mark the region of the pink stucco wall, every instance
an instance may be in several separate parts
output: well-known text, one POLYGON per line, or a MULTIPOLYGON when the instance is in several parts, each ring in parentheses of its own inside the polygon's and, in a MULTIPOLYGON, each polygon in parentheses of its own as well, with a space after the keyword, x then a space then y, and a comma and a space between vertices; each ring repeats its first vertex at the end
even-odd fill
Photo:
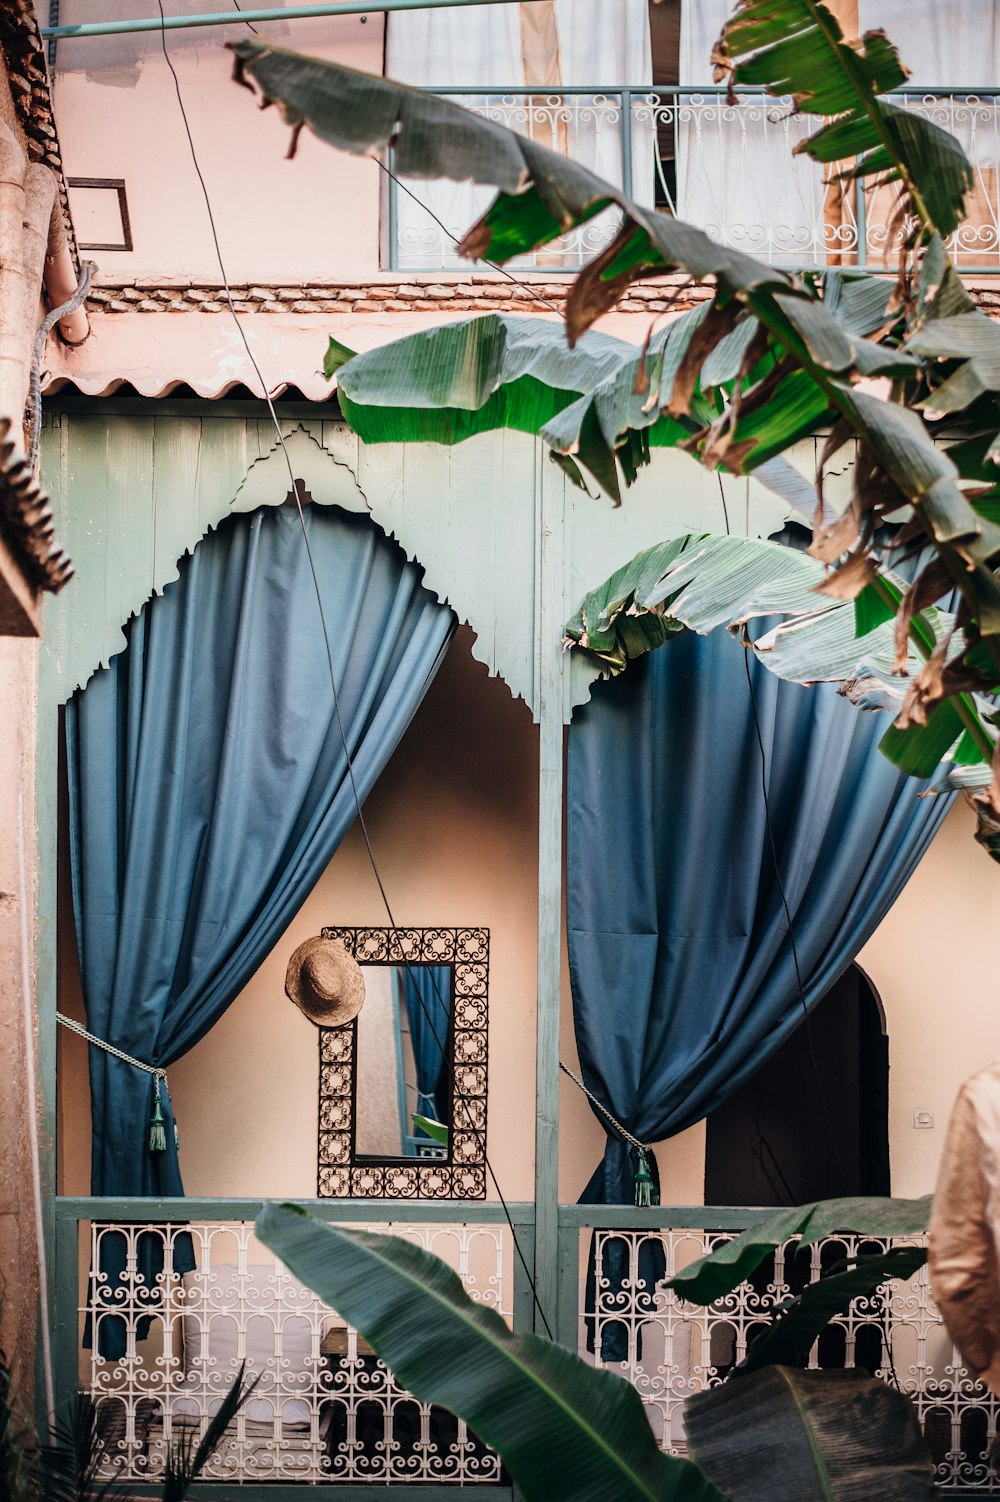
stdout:
MULTIPOLYGON (((168 32, 166 42, 175 66, 229 274, 235 280, 313 281, 372 272, 378 265, 379 168, 371 161, 334 152, 303 132, 295 161, 285 161, 289 135, 274 111, 260 112, 250 95, 231 81, 233 59, 224 44, 247 35, 246 26, 168 32)), ((218 277, 209 224, 158 33, 59 42, 54 82, 56 118, 68 177, 124 179, 135 247, 132 252, 94 251, 104 277, 218 277)), ((383 20, 374 16, 270 24, 260 30, 279 45, 338 60, 366 71, 382 72, 383 20)), ((94 6, 84 0, 64 0, 59 14, 62 24, 94 19, 94 6)), ((99 7, 102 20, 150 13, 128 0, 110 0, 99 7)), ((224 7, 170 3, 170 14, 224 7)))

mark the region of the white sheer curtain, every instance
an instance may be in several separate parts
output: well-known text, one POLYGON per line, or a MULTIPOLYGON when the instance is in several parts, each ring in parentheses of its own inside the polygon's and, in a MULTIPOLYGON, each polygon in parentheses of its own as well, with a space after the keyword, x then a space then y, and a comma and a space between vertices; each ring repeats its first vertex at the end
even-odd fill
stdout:
MULTIPOLYGON (((929 88, 964 91, 932 103, 910 103, 957 137, 972 162, 976 176, 976 189, 968 207, 967 220, 953 239, 960 264, 995 263, 1000 245, 1000 202, 998 198, 997 165, 1000 155, 997 100, 990 97, 968 98, 974 90, 1000 85, 1000 0, 922 0, 918 25, 914 25, 913 0, 857 0, 860 31, 883 28, 896 45, 911 74, 908 83, 929 88)), ((881 190, 870 204, 868 241, 870 257, 876 258, 881 252, 892 204, 891 190, 881 190)))
POLYGON ((793 147, 813 126, 787 118, 789 111, 776 101, 745 96, 741 105, 728 106, 723 95, 698 94, 698 88, 712 82, 711 52, 732 9, 732 0, 684 0, 681 12, 679 76, 681 86, 692 91, 680 96, 677 134, 678 216, 706 230, 714 239, 779 263, 812 264, 824 261, 822 170, 805 158, 792 158, 793 147))
MULTIPOLYGON (((489 5, 397 12, 387 18, 386 75, 397 81, 418 86, 511 85, 523 76, 519 17, 517 4, 489 5)), ((441 180, 413 181, 410 185, 417 198, 433 212, 429 215, 403 187, 396 192, 396 257, 400 267, 468 267, 455 253, 454 244, 473 224, 493 198, 491 189, 441 180), (443 230, 431 214, 444 224, 443 230)), ((479 97, 460 101, 480 110, 503 112, 498 102, 479 97)))
MULTIPOLYGON (((599 94, 561 95, 559 86, 651 86, 652 67, 647 0, 554 0, 553 7, 536 0, 531 8, 531 34, 522 34, 522 8, 516 3, 392 13, 387 24, 386 72, 389 77, 417 86, 470 86, 460 101, 579 160, 615 184, 623 184, 623 135, 620 97, 603 100, 599 94), (510 88, 506 101, 475 94, 476 85, 510 88)), ((431 214, 400 188, 397 194, 396 259, 401 268, 468 266, 454 252, 453 239, 460 238, 492 200, 493 190, 460 183, 413 181, 412 189, 431 214)), ((654 166, 654 123, 650 109, 639 104, 632 136, 632 184, 640 201, 652 202, 654 166)), ((609 215, 537 256, 539 266, 577 265, 614 233, 609 215)))

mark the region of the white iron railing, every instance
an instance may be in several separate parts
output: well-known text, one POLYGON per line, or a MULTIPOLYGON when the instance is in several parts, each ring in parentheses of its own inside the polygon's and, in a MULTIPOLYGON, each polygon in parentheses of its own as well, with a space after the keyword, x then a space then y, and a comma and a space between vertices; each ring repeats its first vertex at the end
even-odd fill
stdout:
MULTIPOLYGON (((79 1390, 95 1399, 118 1479, 149 1488, 161 1473, 168 1444, 205 1427, 244 1360, 259 1386, 223 1441, 206 1481, 239 1484, 246 1499, 277 1498, 276 1485, 333 1487, 346 1498, 368 1497, 372 1484, 391 1489, 418 1487, 428 1499, 447 1486, 473 1486, 485 1502, 511 1502, 511 1485, 499 1459, 456 1418, 413 1399, 338 1315, 298 1282, 252 1234, 258 1201, 127 1201, 60 1199, 56 1201, 56 1373, 63 1405, 79 1390), (112 1320, 124 1338, 122 1356, 102 1356, 101 1325, 112 1320), (103 1250, 122 1252, 123 1276, 109 1279, 100 1272, 103 1250), (155 1249, 153 1282, 142 1274, 149 1246, 155 1249), (194 1272, 180 1272, 182 1250, 193 1254, 194 1272)), ((634 1383, 662 1448, 684 1453, 683 1403, 686 1396, 722 1381, 785 1299, 856 1252, 877 1253, 906 1242, 841 1235, 799 1254, 793 1242, 776 1250, 753 1279, 704 1310, 684 1302, 660 1283, 644 1284, 645 1248, 655 1245, 668 1277, 750 1223, 759 1212, 737 1209, 563 1206, 559 1208, 558 1308, 545 1311, 558 1339, 634 1383), (622 1340, 613 1357, 604 1344, 610 1331, 622 1340), (588 1270, 597 1276, 589 1303, 586 1291, 588 1270)), ((938 1485, 950 1498, 1000 1493, 988 1456, 998 1429, 998 1405, 964 1368, 946 1336, 923 1270, 908 1282, 894 1283, 833 1321, 809 1359, 812 1366, 864 1367, 912 1397, 935 1461, 938 1485)), ((511 1205, 511 1227, 496 1202, 322 1201, 310 1205, 322 1218, 408 1237, 448 1261, 470 1292, 521 1330, 532 1329, 533 1305, 527 1270, 533 1255, 533 1206, 511 1205)))
MULTIPOLYGON (((214 1218, 203 1218, 208 1201, 191 1202, 190 1219, 176 1220, 181 1201, 161 1206, 163 1221, 117 1215, 112 1219, 65 1215, 59 1239, 58 1366, 65 1401, 67 1368, 97 1406, 97 1423, 108 1448, 103 1473, 125 1483, 152 1483, 162 1475, 168 1448, 205 1429, 243 1365, 257 1384, 203 1475, 204 1482, 354 1486, 476 1486, 488 1496, 511 1496, 500 1458, 448 1412, 414 1400, 361 1338, 254 1237, 253 1215, 220 1200, 214 1218), (72 1277, 79 1292, 71 1312, 65 1281, 72 1277)), ((472 1296, 511 1322, 515 1287, 512 1234, 498 1205, 462 1206, 463 1223, 442 1223, 442 1205, 381 1205, 331 1206, 325 1201, 318 1213, 340 1223, 403 1237, 446 1260, 472 1296)))
MULTIPOLYGON (((793 149, 817 124, 793 113, 791 103, 741 89, 739 101, 730 103, 722 86, 629 88, 587 85, 535 93, 521 88, 436 89, 472 111, 583 163, 642 203, 657 206, 703 227, 715 239, 778 264, 793 266, 853 265, 881 271, 907 229, 896 217, 897 195, 895 188, 835 184, 836 165, 823 169, 793 149)), ((892 97, 894 103, 954 133, 972 161, 976 179, 965 222, 949 237, 949 248, 963 273, 1000 274, 1000 90, 928 90, 909 88, 892 97)), ((384 261, 393 270, 469 269, 454 246, 494 197, 491 188, 387 180, 384 261)), ((612 239, 621 216, 610 210, 517 264, 543 272, 576 271, 612 239)))
MULTIPOLYGON (((775 1250, 753 1278, 707 1308, 687 1304, 661 1283, 649 1294, 642 1273, 642 1248, 653 1236, 662 1250, 668 1278, 728 1238, 695 1227, 657 1231, 597 1230, 587 1248, 597 1280, 591 1319, 581 1319, 579 1338, 582 1354, 589 1343, 600 1353, 610 1333, 622 1341, 621 1358, 601 1362, 630 1380, 640 1394, 661 1447, 671 1453, 686 1454, 682 1409, 686 1397, 720 1383, 745 1355, 753 1335, 770 1322, 786 1299, 858 1253, 878 1256, 893 1246, 924 1244, 925 1238, 894 1239, 840 1235, 800 1250, 794 1240, 775 1250), (613 1280, 601 1274, 611 1263, 617 1267, 613 1280)), ((967 1371, 949 1338, 931 1294, 926 1265, 910 1281, 889 1281, 875 1296, 855 1300, 848 1313, 833 1319, 809 1355, 809 1368, 864 1368, 912 1398, 935 1463, 937 1484, 945 1489, 987 1495, 1000 1493, 1000 1480, 987 1459, 997 1433, 998 1403, 967 1371)))

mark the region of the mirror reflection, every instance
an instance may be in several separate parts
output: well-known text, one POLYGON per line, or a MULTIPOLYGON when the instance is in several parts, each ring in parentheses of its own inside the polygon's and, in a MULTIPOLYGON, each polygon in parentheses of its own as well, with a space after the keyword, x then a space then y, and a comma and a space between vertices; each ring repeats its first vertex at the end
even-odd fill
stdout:
POLYGON ((356 1158, 448 1157, 448 1148, 414 1117, 449 1127, 451 1118, 450 1037, 453 985, 452 966, 410 964, 362 966, 366 987, 364 1003, 357 1018, 355 1106, 356 1158))

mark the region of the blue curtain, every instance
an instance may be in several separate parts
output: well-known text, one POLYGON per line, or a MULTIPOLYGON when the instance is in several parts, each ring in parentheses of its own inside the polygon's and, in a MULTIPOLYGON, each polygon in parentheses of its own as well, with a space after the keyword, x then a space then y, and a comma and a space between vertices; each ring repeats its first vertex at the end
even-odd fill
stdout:
MULTIPOLYGON (((404 991, 416 1069, 418 1096, 417 1112, 447 1125, 449 1098, 444 1067, 447 1051, 452 1000, 452 972, 450 966, 414 965, 404 969, 404 991)), ((422 1130, 415 1135, 427 1137, 422 1130)))
MULTIPOLYGON (((856 710, 827 685, 805 688, 777 680, 726 633, 703 638, 688 633, 636 662, 617 680, 596 685, 590 703, 577 711, 570 733, 568 767, 568 945, 576 1034, 583 1076, 598 1097, 639 1141, 661 1141, 702 1119, 740 1087, 803 1020, 793 955, 766 827, 761 768, 746 670, 749 661, 765 750, 768 800, 780 874, 790 908, 807 1005, 817 1002, 853 959, 898 896, 947 812, 949 798, 918 798, 919 784, 898 772, 876 749, 889 717, 856 710)), ((582 1197, 588 1203, 630 1203, 633 1196, 635 1153, 609 1133, 604 1158, 582 1197)), ((612 1326, 604 1354, 618 1356, 621 1332, 612 1326)), ((657 1271, 647 1254, 648 1285, 657 1271)))
MULTIPOLYGON (((421 572, 368 519, 314 506, 305 514, 331 642, 343 730, 336 714, 317 600, 297 512, 284 506, 228 519, 181 563, 179 579, 144 607, 127 629, 128 647, 69 701, 66 719, 73 899, 88 1027, 98 1036, 153 1066, 167 1067, 190 1050, 223 1014, 282 935, 323 871, 357 814, 344 748, 347 739, 358 797, 366 798, 433 679, 453 630, 454 616, 421 584, 421 572)), ((167 1150, 150 1152, 151 1076, 92 1047, 90 1065, 93 1123, 92 1194, 123 1196, 175 1196, 183 1193, 167 1098, 167 1150)), ((103 1321, 101 1353, 114 1357, 124 1350, 124 1323, 103 1321)))

